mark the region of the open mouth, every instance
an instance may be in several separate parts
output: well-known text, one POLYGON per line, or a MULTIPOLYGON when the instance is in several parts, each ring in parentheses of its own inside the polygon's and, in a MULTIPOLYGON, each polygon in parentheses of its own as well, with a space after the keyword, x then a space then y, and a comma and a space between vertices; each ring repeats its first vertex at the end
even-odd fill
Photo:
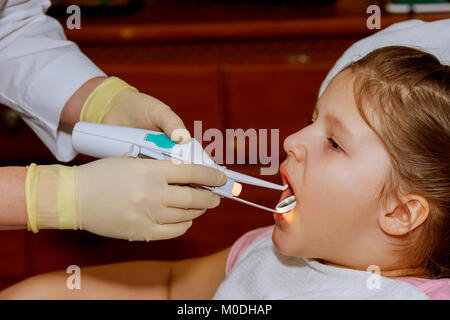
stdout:
POLYGON ((277 205, 275 209, 277 212, 276 217, 274 216, 275 220, 278 221, 284 220, 280 217, 292 212, 295 208, 297 203, 296 202, 296 198, 294 190, 292 187, 291 181, 287 171, 284 166, 280 166, 280 173, 282 178, 283 184, 288 186, 287 190, 284 190, 277 205))
POLYGON ((280 169, 281 176, 283 184, 284 185, 288 184, 288 188, 282 192, 279 202, 280 202, 289 197, 295 194, 291 186, 288 175, 286 171, 285 167, 281 166, 280 169))
POLYGON ((276 207, 277 213, 274 213, 274 219, 277 224, 281 224, 286 223, 286 219, 293 211, 296 205, 295 193, 292 187, 291 181, 286 169, 284 166, 280 166, 280 172, 282 179, 283 185, 288 185, 288 188, 282 192, 280 199, 276 207))

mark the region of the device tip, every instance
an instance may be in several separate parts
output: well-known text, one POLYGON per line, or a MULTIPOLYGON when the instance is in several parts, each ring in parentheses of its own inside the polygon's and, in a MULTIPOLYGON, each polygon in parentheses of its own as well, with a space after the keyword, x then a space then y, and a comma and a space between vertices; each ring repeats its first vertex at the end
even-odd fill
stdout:
POLYGON ((235 182, 232 190, 232 195, 236 197, 241 193, 242 189, 242 185, 239 183, 235 182))

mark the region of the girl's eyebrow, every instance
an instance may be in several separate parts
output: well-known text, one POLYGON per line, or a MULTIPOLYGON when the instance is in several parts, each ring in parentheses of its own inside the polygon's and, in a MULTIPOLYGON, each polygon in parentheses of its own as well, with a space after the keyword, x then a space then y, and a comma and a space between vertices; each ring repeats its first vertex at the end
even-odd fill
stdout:
MULTIPOLYGON (((346 136, 350 139, 353 139, 353 134, 352 136, 351 132, 341 119, 338 118, 334 115, 328 113, 324 115, 326 122, 328 122, 332 127, 336 127, 337 128, 346 136)), ((318 111, 317 103, 314 107, 314 111, 317 115, 318 111)))
POLYGON ((344 123, 344 122, 335 116, 331 114, 326 114, 325 116, 325 120, 331 124, 331 126, 337 127, 342 133, 348 137, 348 138, 353 139, 353 134, 352 136, 351 132, 344 123))

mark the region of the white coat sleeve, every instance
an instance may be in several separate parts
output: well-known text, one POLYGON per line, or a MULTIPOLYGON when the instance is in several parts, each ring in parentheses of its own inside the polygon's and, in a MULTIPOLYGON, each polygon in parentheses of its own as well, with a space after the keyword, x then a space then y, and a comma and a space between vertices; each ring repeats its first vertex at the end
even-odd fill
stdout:
POLYGON ((370 36, 358 41, 348 48, 331 69, 322 84, 319 91, 319 97, 320 97, 332 79, 344 68, 352 62, 360 59, 372 51, 379 48, 388 46, 397 45, 405 46, 415 48, 434 55, 440 60, 442 64, 450 65, 450 19, 444 19, 431 22, 426 22, 419 20, 410 20, 394 24, 370 36))
POLYGON ((59 161, 70 161, 76 156, 76 152, 72 149, 71 134, 59 129, 59 121, 61 112, 66 102, 81 85, 93 77, 106 75, 82 53, 76 44, 66 39, 63 29, 57 20, 45 14, 50 5, 50 1, 0 0, 0 103, 14 109, 39 137, 59 161))

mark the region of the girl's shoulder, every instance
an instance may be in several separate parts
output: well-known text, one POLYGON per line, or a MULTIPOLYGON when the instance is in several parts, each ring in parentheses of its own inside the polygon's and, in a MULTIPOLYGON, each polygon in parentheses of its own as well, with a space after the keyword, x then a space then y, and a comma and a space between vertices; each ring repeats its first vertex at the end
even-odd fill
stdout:
POLYGON ((272 233, 274 228, 274 224, 270 226, 264 227, 259 228, 249 231, 240 237, 233 245, 228 256, 227 260, 225 273, 228 274, 231 269, 243 252, 252 244, 272 233))
POLYGON ((413 285, 423 292, 428 296, 430 300, 450 300, 450 278, 436 279, 426 279, 411 277, 404 277, 402 278, 397 278, 396 280, 404 281, 409 283, 413 285))

